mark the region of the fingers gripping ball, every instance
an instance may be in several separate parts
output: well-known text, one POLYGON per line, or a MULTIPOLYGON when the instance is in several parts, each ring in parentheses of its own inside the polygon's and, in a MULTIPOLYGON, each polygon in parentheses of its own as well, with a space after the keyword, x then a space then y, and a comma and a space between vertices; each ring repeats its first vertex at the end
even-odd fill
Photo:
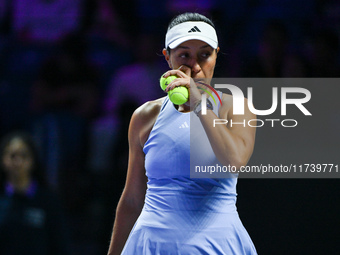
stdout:
POLYGON ((165 79, 162 74, 162 77, 160 79, 160 85, 163 91, 164 91, 169 84, 178 77, 173 75, 166 78, 165 79))
POLYGON ((168 93, 170 100, 171 101, 175 104, 177 105, 181 105, 187 102, 188 100, 188 90, 186 87, 182 86, 175 88, 168 93))
MULTIPOLYGON (((187 88, 183 86, 179 86, 181 87, 177 87, 168 92, 169 97, 170 101, 177 105, 179 105, 183 104, 188 101, 189 93, 187 88)), ((163 91, 164 90, 165 90, 168 85, 175 79, 178 77, 172 75, 166 78, 165 78, 162 76, 160 80, 160 85, 163 91)))

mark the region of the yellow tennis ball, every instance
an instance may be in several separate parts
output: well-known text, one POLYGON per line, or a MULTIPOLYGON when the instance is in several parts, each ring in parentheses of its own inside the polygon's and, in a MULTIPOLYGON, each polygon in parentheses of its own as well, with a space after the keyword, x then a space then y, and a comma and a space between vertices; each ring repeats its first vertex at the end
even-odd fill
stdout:
POLYGON ((164 91, 169 84, 175 79, 178 77, 173 75, 166 78, 163 77, 163 74, 160 79, 160 85, 163 91, 164 91))
POLYGON ((181 105, 187 102, 188 101, 189 93, 188 89, 186 87, 182 86, 178 87, 173 88, 175 89, 170 90, 168 94, 171 102, 172 102, 177 105, 181 105))

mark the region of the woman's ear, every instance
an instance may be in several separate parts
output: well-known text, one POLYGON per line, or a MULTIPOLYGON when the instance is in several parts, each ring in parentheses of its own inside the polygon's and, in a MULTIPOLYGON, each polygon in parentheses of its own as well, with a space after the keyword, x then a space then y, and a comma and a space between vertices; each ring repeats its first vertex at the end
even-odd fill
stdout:
POLYGON ((167 50, 164 48, 162 52, 165 58, 165 59, 167 62, 170 68, 172 69, 172 67, 170 59, 170 55, 169 55, 167 50))

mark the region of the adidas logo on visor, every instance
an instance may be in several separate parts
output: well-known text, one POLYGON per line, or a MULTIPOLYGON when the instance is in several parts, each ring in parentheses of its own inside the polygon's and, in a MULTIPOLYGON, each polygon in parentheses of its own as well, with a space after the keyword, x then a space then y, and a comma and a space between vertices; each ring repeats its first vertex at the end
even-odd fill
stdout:
POLYGON ((207 23, 203 22, 193 22, 184 22, 176 25, 167 31, 165 40, 165 44, 166 48, 170 47, 171 49, 175 48, 180 44, 188 40, 200 40, 210 45, 212 48, 217 49, 218 45, 218 41, 217 37, 216 32, 213 26, 207 23))
POLYGON ((197 26, 195 26, 189 30, 188 33, 195 32, 201 32, 197 26))

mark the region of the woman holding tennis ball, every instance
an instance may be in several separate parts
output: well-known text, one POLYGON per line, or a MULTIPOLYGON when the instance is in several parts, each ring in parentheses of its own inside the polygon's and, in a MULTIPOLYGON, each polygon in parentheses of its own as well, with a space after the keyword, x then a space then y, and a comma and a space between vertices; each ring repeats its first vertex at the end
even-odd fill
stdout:
POLYGON ((170 22, 166 36, 165 48, 163 53, 170 68, 163 76, 164 80, 174 75, 163 88, 167 93, 178 87, 185 87, 189 90, 187 103, 177 104, 170 101, 169 96, 144 104, 135 111, 131 119, 129 131, 129 163, 126 184, 118 205, 111 242, 108 254, 218 254, 256 254, 256 250, 247 232, 240 221, 236 208, 236 188, 237 178, 225 178, 221 179, 201 178, 196 179, 190 178, 190 155, 194 155, 201 160, 211 163, 218 163, 239 167, 247 163, 253 151, 256 129, 251 127, 219 125, 215 127, 211 124, 213 119, 220 118, 239 122, 244 119, 255 119, 246 106, 246 113, 242 116, 232 114, 232 96, 221 93, 222 103, 214 106, 208 103, 206 115, 200 114, 202 94, 194 80, 199 79, 209 79, 213 77, 217 56, 219 50, 217 36, 212 21, 199 13, 185 13, 176 17, 170 22), (190 142, 190 125, 200 130, 205 135, 197 142, 190 142))

